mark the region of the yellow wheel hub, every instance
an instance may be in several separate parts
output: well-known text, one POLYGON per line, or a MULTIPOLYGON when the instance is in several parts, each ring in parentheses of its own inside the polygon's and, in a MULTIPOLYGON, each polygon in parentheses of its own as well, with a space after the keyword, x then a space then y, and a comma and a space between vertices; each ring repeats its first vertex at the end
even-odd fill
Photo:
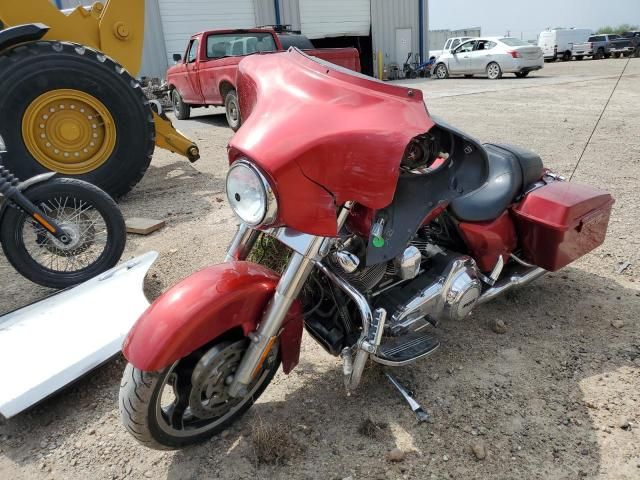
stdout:
POLYGON ((23 116, 22 127, 23 140, 29 152, 46 169, 65 174, 77 175, 87 173, 100 167, 111 155, 116 143, 116 132, 115 123, 110 113, 104 104, 91 95, 81 91, 66 89, 61 89, 44 93, 35 99, 27 108, 23 116))

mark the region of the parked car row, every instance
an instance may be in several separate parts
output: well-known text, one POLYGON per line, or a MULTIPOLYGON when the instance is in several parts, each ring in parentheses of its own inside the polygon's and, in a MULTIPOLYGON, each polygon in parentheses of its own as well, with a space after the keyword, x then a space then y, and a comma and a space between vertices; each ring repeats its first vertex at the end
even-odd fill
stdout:
POLYGON ((630 32, 632 35, 625 37, 619 35, 611 34, 594 35, 590 37, 587 42, 574 44, 572 50, 572 56, 577 60, 581 60, 586 57, 590 57, 594 59, 610 58, 612 56, 618 57, 625 56, 638 55, 640 39, 640 32, 630 32))
POLYGON ((640 55, 640 32, 627 32, 622 35, 612 34, 593 34, 590 29, 554 29, 541 32, 538 41, 538 45, 543 51, 545 61, 554 61, 559 60, 568 61, 573 59, 582 60, 586 57, 597 59, 636 55, 640 55))
POLYGON ((458 46, 444 53, 437 58, 434 69, 434 76, 439 79, 445 79, 452 75, 463 75, 468 78, 477 75, 484 75, 493 80, 501 78, 505 73, 512 73, 519 78, 525 78, 530 72, 542 69, 544 65, 543 53, 540 47, 528 43, 514 37, 483 37, 465 40, 458 46))

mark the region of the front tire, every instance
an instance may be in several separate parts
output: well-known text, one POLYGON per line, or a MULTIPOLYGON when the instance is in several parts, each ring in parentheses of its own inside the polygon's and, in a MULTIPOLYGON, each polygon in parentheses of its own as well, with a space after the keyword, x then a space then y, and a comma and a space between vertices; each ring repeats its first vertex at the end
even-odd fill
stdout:
POLYGON ((447 68, 445 64, 441 63, 436 66, 435 73, 436 78, 441 79, 445 79, 449 78, 449 73, 447 68))
POLYGON ((572 57, 572 53, 570 51, 566 51, 563 53, 562 60, 563 61, 570 61, 572 57))
POLYGON ((248 410, 268 386, 280 365, 278 346, 274 345, 254 383, 249 386, 249 393, 238 400, 224 395, 229 379, 235 371, 248 345, 248 338, 233 340, 223 340, 193 353, 160 372, 144 372, 128 364, 124 371, 119 394, 119 408, 123 424, 139 443, 150 448, 161 450, 171 450, 202 442, 226 429, 248 410), (170 404, 163 407, 163 401, 170 404))
POLYGON ((191 106, 185 103, 177 89, 173 89, 171 93, 171 97, 174 113, 177 119, 182 120, 189 120, 191 111, 191 106))
POLYGON ((494 62, 492 62, 487 65, 486 69, 487 77, 492 80, 496 80, 502 78, 503 73, 502 72, 501 68, 498 63, 494 62))
POLYGON ((48 171, 55 171, 63 175, 81 179, 98 186, 116 198, 123 195, 139 182, 148 168, 155 146, 155 127, 149 102, 137 81, 121 66, 105 55, 90 48, 67 42, 39 41, 17 46, 0 54, 0 133, 6 146, 2 161, 18 178, 26 179, 48 171))
POLYGON ((232 89, 226 94, 224 102, 226 117, 228 124, 233 131, 237 131, 240 127, 242 122, 238 99, 236 90, 232 89))
POLYGON ((115 202, 103 191, 92 185, 76 179, 59 178, 35 185, 24 192, 27 198, 63 228, 73 240, 70 245, 63 245, 36 223, 25 212, 9 205, 0 225, 0 240, 5 255, 14 268, 26 278, 37 284, 55 289, 66 288, 84 282, 115 266, 122 254, 126 241, 126 229, 123 217, 115 202))

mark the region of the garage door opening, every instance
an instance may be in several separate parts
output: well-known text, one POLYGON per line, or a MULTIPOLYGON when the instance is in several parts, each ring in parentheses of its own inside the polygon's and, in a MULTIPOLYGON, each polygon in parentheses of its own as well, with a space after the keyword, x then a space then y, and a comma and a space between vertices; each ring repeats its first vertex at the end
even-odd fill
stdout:
POLYGON ((371 34, 368 36, 343 36, 311 39, 311 41, 316 48, 342 48, 351 47, 355 48, 359 51, 362 74, 373 76, 373 56, 372 39, 371 34))

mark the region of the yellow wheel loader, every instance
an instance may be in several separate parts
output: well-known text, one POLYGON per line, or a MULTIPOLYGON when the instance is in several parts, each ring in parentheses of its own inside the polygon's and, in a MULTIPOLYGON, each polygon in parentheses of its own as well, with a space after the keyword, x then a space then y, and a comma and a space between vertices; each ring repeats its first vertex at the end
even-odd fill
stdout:
POLYGON ((61 12, 48 0, 0 1, 0 62, 0 149, 4 143, 3 162, 18 178, 25 179, 46 171, 55 171, 65 176, 77 177, 95 184, 116 197, 126 194, 143 176, 149 165, 155 145, 180 154, 192 161, 199 159, 198 147, 177 131, 159 108, 147 99, 135 78, 141 64, 144 27, 144 0, 110 0, 87 7, 78 7, 70 12, 61 12))

